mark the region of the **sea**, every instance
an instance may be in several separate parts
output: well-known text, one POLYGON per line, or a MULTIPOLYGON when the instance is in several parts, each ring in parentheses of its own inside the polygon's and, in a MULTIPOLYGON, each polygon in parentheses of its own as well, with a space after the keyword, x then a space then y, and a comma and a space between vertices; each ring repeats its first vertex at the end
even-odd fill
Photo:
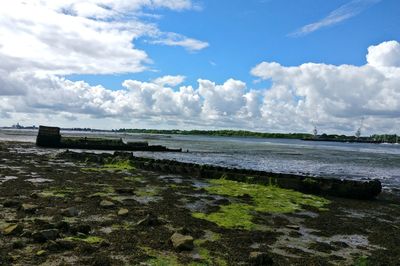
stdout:
MULTIPOLYGON (((121 139, 126 142, 147 141, 151 145, 164 145, 170 148, 182 148, 184 152, 170 152, 166 153, 152 152, 135 152, 133 155, 161 159, 171 159, 185 162, 216 165, 220 166, 251 169, 271 172, 299 174, 321 177, 360 180, 379 179, 382 183, 384 190, 400 193, 400 144, 341 143, 335 142, 319 142, 285 139, 226 137, 183 135, 145 134, 118 133, 114 132, 93 132, 61 131, 62 136, 87 137, 103 137, 121 139)), ((0 129, 0 141, 10 141, 35 142, 37 131, 22 129, 0 129)), ((43 151, 39 148, 35 148, 39 152, 43 151)))

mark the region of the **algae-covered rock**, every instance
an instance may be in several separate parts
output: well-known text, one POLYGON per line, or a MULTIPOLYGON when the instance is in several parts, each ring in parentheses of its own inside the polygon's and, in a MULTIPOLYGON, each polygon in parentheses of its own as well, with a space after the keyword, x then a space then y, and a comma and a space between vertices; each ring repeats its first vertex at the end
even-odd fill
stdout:
POLYGON ((40 250, 36 252, 37 257, 38 256, 42 256, 46 255, 46 251, 44 250, 40 250))
POLYGON ((171 236, 170 240, 172 244, 175 249, 180 251, 185 250, 193 250, 194 246, 193 242, 194 240, 192 236, 188 235, 183 235, 179 233, 175 233, 171 236))
POLYGON ((29 204, 24 203, 23 205, 22 203, 21 210, 24 211, 26 213, 35 213, 39 207, 37 205, 29 204))
POLYGON ((22 233, 23 229, 23 225, 21 224, 13 224, 6 226, 2 231, 4 236, 5 235, 18 235, 22 233))
POLYGON ((112 202, 107 200, 103 200, 100 202, 100 206, 104 208, 111 208, 115 206, 116 205, 112 202))
POLYGON ((129 212, 129 210, 124 208, 123 208, 119 210, 117 214, 119 215, 117 216, 127 216, 129 212))

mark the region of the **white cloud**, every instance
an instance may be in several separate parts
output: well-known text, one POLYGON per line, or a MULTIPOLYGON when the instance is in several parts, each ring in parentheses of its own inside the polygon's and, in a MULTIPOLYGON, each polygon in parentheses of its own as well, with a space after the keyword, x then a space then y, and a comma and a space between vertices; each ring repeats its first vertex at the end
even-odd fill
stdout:
MULTIPOLYGON (((190 0, 169 1, 147 0, 136 0, 132 1, 120 0, 113 1, 107 0, 68 1, 64 0, 33 0, 29 1, 17 0, 7 0, 0 3, 0 67, 9 71, 22 72, 41 72, 61 75, 72 74, 97 74, 132 73, 144 71, 151 61, 146 52, 135 47, 133 41, 141 37, 155 39, 161 42, 172 33, 164 33, 159 30, 156 24, 142 21, 139 16, 142 7, 155 8, 169 8, 175 10, 189 9, 193 6, 190 0)), ((179 42, 169 45, 178 45, 188 49, 199 50, 205 47, 203 42, 177 34, 179 42)))
POLYGON ((349 19, 359 14, 368 8, 375 4, 380 2, 382 0, 352 0, 333 11, 326 17, 316 22, 308 24, 302 27, 289 35, 289 36, 296 37, 303 36, 318 30, 322 28, 334 25, 349 19))
POLYGON ((184 82, 185 78, 185 76, 180 75, 174 76, 168 75, 166 76, 160 77, 152 81, 154 83, 160 86, 168 86, 175 87, 179 85, 184 82))
POLYGON ((396 41, 388 41, 379 44, 375 46, 371 46, 368 48, 367 61, 369 65, 380 67, 400 67, 400 43, 396 41))
POLYGON ((393 132, 400 128, 400 89, 398 85, 400 81, 400 68, 396 65, 398 61, 397 46, 400 44, 396 41, 369 47, 367 56, 369 64, 361 66, 344 65, 336 66, 332 65, 307 63, 299 66, 286 67, 274 62, 263 62, 252 69, 251 73, 258 78, 272 80, 272 86, 270 90, 266 91, 263 105, 261 109, 262 115, 271 126, 278 125, 303 129, 309 128, 313 120, 324 127, 333 131, 341 130, 345 131, 354 130, 362 117, 369 121, 369 132, 382 132, 381 128, 375 128, 376 120, 381 120, 380 125, 385 124, 385 128, 393 132), (395 60, 390 56, 395 56, 395 60))
POLYGON ((192 38, 188 38, 182 35, 175 33, 160 33, 158 37, 154 38, 156 39, 150 42, 156 44, 166 45, 169 46, 180 46, 190 51, 198 51, 208 47, 210 45, 206 42, 200 41, 192 38))

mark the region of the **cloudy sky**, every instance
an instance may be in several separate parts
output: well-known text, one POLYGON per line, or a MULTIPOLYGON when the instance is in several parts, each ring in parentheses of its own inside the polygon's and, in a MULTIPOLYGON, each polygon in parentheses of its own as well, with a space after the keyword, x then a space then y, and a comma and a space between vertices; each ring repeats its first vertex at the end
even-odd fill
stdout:
POLYGON ((396 0, 217 0, 1 0, 0 5, 0 126, 8 126, 17 122, 26 125, 46 124, 67 127, 119 128, 240 129, 273 132, 311 132, 315 124, 321 132, 354 134, 363 118, 363 133, 400 133, 400 1, 396 0))

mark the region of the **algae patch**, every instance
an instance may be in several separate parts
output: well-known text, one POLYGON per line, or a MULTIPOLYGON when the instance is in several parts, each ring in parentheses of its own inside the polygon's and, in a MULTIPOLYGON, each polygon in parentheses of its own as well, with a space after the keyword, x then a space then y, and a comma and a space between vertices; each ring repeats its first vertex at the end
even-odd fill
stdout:
POLYGON ((90 244, 100 244, 105 241, 103 238, 95 236, 89 236, 84 238, 74 237, 69 237, 65 238, 65 240, 70 241, 79 241, 84 242, 90 244))
POLYGON ((223 179, 210 180, 211 186, 204 188, 209 192, 215 194, 233 197, 237 198, 236 203, 221 206, 219 211, 210 214, 200 213, 191 214, 196 218, 204 219, 213 222, 222 227, 229 228, 240 228, 248 230, 254 229, 256 225, 252 222, 253 212, 276 213, 289 213, 301 210, 303 206, 311 206, 321 211, 328 210, 324 207, 331 202, 321 197, 305 194, 291 190, 279 188, 275 186, 267 186, 255 184, 251 184, 223 179), (246 197, 251 199, 252 203, 245 202, 245 203, 240 202, 240 197, 246 197))
POLYGON ((50 197, 63 198, 79 191, 75 190, 77 189, 67 187, 65 188, 60 188, 52 187, 54 188, 49 188, 42 191, 43 192, 38 193, 39 196, 46 198, 46 197, 50 197))
POLYGON ((115 161, 111 161, 105 164, 100 167, 96 168, 90 167, 92 168, 82 168, 81 171, 85 172, 112 171, 117 171, 134 170, 136 169, 133 165, 131 161, 127 160, 117 160, 115 161))

